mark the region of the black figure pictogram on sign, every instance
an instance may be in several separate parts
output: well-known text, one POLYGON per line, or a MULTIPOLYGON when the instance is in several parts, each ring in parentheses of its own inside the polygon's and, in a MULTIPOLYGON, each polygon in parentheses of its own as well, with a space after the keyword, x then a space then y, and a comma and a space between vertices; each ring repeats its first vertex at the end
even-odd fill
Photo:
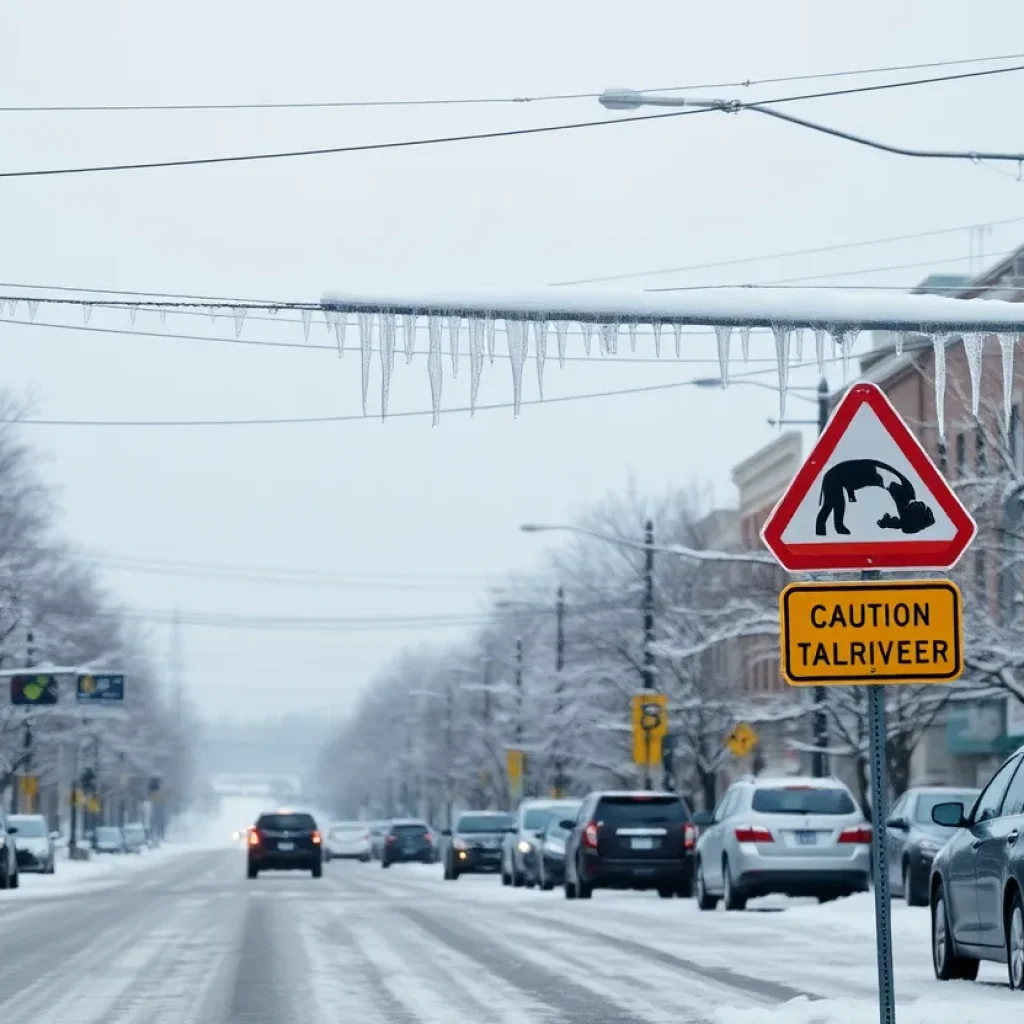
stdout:
POLYGON ((869 487, 878 487, 888 491, 895 504, 896 514, 887 513, 876 522, 880 528, 898 530, 906 534, 917 534, 934 525, 935 517, 931 508, 917 498, 913 485, 906 477, 888 464, 872 459, 855 459, 841 462, 828 469, 823 476, 819 501, 820 507, 815 524, 815 531, 818 536, 827 536, 828 519, 832 517, 835 534, 850 535, 844 521, 847 500, 855 504, 857 491, 869 487), (893 478, 887 483, 884 474, 893 478))

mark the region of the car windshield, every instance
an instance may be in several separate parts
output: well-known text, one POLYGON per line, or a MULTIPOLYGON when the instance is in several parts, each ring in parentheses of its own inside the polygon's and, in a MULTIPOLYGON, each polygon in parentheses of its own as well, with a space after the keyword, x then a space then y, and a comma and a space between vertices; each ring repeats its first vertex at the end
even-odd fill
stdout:
POLYGON ((294 813, 285 814, 270 814, 262 815, 257 822, 257 828, 271 830, 313 830, 317 827, 314 820, 310 814, 294 813))
POLYGON ((122 837, 119 829, 111 827, 98 827, 95 833, 97 841, 113 841, 120 842, 122 837))
POLYGON ((601 799, 596 816, 598 820, 607 825, 628 826, 632 824, 681 824, 688 818, 682 801, 675 797, 651 797, 637 795, 620 797, 605 797, 601 799))
POLYGON ((523 823, 523 828, 534 831, 538 831, 542 830, 554 812, 553 806, 544 806, 527 809, 524 816, 523 823))
POLYGON ((47 835, 45 824, 43 820, 38 818, 21 818, 13 816, 9 818, 9 825, 17 829, 17 834, 19 838, 39 838, 47 835))
POLYGON ((932 810, 939 804, 950 802, 961 802, 964 806, 965 814, 970 810, 978 796, 978 790, 967 790, 963 791, 950 791, 942 793, 936 793, 922 794, 918 797, 914 817, 915 822, 931 826, 938 827, 932 818, 932 810))
POLYGON ((802 786, 783 786, 775 788, 759 788, 754 791, 751 808, 757 813, 778 814, 844 815, 854 813, 856 808, 851 796, 845 789, 802 786))
POLYGON ((514 826, 514 818, 510 815, 490 814, 492 815, 468 815, 461 817, 458 821, 456 831, 463 833, 484 833, 499 832, 514 826))

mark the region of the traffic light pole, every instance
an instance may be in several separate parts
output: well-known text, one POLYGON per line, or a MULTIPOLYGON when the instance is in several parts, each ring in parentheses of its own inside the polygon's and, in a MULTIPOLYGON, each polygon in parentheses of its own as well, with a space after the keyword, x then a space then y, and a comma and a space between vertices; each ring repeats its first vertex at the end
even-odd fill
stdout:
MULTIPOLYGON (((812 758, 812 775, 816 778, 824 778, 828 771, 827 755, 828 731, 828 722, 826 710, 826 687, 816 686, 813 693, 814 705, 813 727, 814 737, 814 750, 812 758)), ((830 409, 828 382, 823 376, 819 382, 817 393, 818 401, 818 434, 822 434, 828 422, 830 409)))
MULTIPOLYGON (((563 700, 564 684, 562 673, 564 668, 565 640, 564 632, 565 602, 564 587, 560 585, 557 590, 556 599, 556 714, 555 718, 556 728, 561 732, 564 728, 563 716, 564 712, 563 700)), ((560 754, 556 754, 554 788, 556 798, 564 795, 565 781, 564 763, 560 754)))
MULTIPOLYGON (((645 691, 653 691, 655 687, 655 662, 653 649, 654 635, 654 609, 653 586, 654 562, 654 528, 652 519, 647 519, 645 525, 644 558, 643 639, 643 687, 645 691)), ((646 750, 644 788, 649 791, 653 788, 650 758, 651 749, 650 730, 645 730, 646 750)))

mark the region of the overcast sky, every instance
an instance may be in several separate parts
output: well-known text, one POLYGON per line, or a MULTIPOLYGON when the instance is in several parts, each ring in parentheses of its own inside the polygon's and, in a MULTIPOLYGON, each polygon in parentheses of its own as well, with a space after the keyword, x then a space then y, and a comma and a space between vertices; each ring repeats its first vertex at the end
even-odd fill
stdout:
MULTIPOLYGON (((712 115, 455 145, 205 168, 0 180, 0 280, 9 283, 312 301, 326 291, 529 285, 713 262, 1019 217, 984 238, 989 261, 1024 238, 1024 189, 1010 169, 897 159, 751 114, 712 115)), ((725 392, 691 388, 528 407, 516 422, 508 409, 447 416, 432 430, 429 417, 313 425, 153 427, 25 426, 62 501, 65 533, 95 556, 118 599, 143 612, 210 612, 257 616, 410 616, 477 612, 490 582, 541 558, 542 541, 516 533, 523 520, 561 521, 633 476, 643 489, 706 478, 723 504, 733 500, 729 468, 771 438, 777 398, 770 390, 738 386, 725 392), (253 578, 240 583, 170 573, 155 561, 249 566, 253 578), (270 566, 318 574, 318 585, 287 586, 257 570, 270 566)), ((0 105, 194 103, 501 97, 701 84, 701 94, 760 99, 970 68, 732 88, 719 83, 1012 53, 1024 36, 1024 8, 1011 0, 967 7, 961 2, 767 3, 579 2, 335 4, 322 0, 147 3, 62 1, 9 7, 0 39, 0 105)), ((36 419, 198 420, 359 414, 358 353, 337 359, 322 321, 313 325, 310 349, 235 345, 232 320, 140 313, 135 330, 220 340, 163 339, 132 332, 125 311, 96 311, 84 332, 81 313, 42 307, 33 326, 0 325, 5 386, 31 398, 36 419)), ((1 170, 335 146, 588 120, 607 116, 592 98, 555 103, 230 112, 0 113, 1 170)), ((308 705, 340 712, 402 645, 447 639, 452 631, 259 631, 187 626, 182 631, 188 695, 211 714, 250 715, 308 705)), ((905 146, 1018 150, 1021 74, 868 95, 815 100, 790 107, 804 116, 905 146)), ((913 285, 930 270, 970 270, 967 230, 902 242, 636 279, 619 287, 762 282, 814 276, 814 283, 913 285)), ((546 398, 688 381, 717 373, 712 338, 688 335, 683 360, 601 360, 547 366, 546 398)), ((398 361, 391 410, 430 410, 424 357, 398 361)), ((303 343, 301 324, 249 320, 241 340, 303 343)), ((510 400, 509 361, 501 358, 483 376, 481 402, 510 400)), ((775 379, 770 338, 754 337, 751 367, 775 379)), ((445 381, 445 405, 466 404, 468 361, 457 381, 445 381)), ((154 652, 166 659, 169 629, 153 625, 154 652)), ((537 397, 532 365, 525 397, 537 397)), ((654 359, 649 337, 636 356, 654 359)))

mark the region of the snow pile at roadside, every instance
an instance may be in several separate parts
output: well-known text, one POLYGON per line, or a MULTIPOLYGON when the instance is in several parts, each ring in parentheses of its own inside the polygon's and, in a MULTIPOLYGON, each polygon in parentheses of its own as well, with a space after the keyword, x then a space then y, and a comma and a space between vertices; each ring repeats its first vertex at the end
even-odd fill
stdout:
MULTIPOLYGON (((1012 993, 978 989, 977 985, 949 983, 942 988, 943 996, 923 998, 897 1007, 898 1024, 992 1024, 998 1006, 1006 1002, 1008 1020, 1010 1003, 1018 1007, 1020 1000, 1012 993)), ((729 1008, 717 1010, 713 1024, 874 1024, 878 1019, 878 1000, 826 1000, 814 1001, 801 997, 774 1008, 729 1008)))

